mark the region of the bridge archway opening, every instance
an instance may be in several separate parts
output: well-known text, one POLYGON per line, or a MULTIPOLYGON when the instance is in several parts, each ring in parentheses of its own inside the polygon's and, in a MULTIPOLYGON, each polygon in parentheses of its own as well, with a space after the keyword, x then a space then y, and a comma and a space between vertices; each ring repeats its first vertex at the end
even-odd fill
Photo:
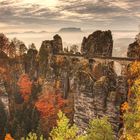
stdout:
POLYGON ((114 61, 114 70, 117 75, 117 76, 121 76, 122 74, 122 66, 123 68, 122 64, 116 61, 114 61))

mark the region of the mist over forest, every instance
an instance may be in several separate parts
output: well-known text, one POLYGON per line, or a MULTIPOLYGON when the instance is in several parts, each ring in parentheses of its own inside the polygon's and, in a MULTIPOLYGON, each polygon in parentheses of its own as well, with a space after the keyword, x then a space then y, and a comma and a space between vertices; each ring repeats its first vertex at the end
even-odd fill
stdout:
MULTIPOLYGON (((34 42, 38 50, 40 48, 41 44, 42 41, 47 39, 50 40, 51 40, 53 36, 57 33, 62 37, 63 45, 65 47, 71 48, 69 47, 74 44, 79 46, 79 51, 80 49, 83 37, 86 36, 87 36, 94 31, 85 30, 87 31, 77 32, 65 32, 67 33, 59 32, 50 32, 44 31, 36 32, 30 31, 26 32, 22 32, 18 33, 18 32, 7 33, 7 36, 11 39, 15 37, 16 37, 24 42, 27 46, 32 43, 34 42)), ((135 40, 135 35, 139 32, 135 31, 123 31, 119 30, 121 31, 112 31, 113 38, 114 42, 114 49, 113 56, 118 56, 122 57, 126 56, 127 52, 128 45, 135 40)))

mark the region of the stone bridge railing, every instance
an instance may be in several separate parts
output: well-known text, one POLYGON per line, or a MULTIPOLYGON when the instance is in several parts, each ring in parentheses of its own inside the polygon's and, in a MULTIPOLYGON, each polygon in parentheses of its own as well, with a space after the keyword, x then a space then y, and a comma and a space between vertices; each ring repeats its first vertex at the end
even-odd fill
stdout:
POLYGON ((63 56, 67 56, 73 58, 85 58, 99 60, 100 61, 105 60, 112 61, 116 61, 122 63, 130 63, 134 61, 140 61, 140 59, 135 58, 121 57, 110 57, 98 56, 94 56, 89 58, 84 56, 85 55, 79 54, 73 54, 63 53, 59 53, 54 55, 58 56, 56 55, 60 56, 58 55, 63 56))

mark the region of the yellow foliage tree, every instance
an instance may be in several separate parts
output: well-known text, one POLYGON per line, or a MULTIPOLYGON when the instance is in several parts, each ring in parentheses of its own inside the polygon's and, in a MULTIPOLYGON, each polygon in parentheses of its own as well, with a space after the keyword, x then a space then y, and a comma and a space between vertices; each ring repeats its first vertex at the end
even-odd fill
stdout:
POLYGON ((140 140, 140 62, 135 62, 130 66, 129 71, 130 77, 128 82, 129 86, 128 99, 128 104, 126 101, 121 107, 121 109, 125 112, 123 116, 124 124, 123 134, 120 139, 121 140, 140 140))

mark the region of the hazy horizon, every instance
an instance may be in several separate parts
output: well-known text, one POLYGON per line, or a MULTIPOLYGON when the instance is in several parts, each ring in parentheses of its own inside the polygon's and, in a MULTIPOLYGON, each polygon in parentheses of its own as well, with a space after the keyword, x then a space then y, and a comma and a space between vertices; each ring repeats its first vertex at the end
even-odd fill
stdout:
MULTIPOLYGON (((78 45, 80 51, 81 44, 84 36, 87 37, 89 37, 87 36, 95 31, 88 32, 90 31, 86 32, 74 33, 60 33, 56 32, 50 33, 35 33, 37 34, 32 33, 28 33, 12 34, 6 34, 6 35, 10 40, 14 38, 15 37, 22 41, 27 45, 25 46, 30 46, 28 45, 34 42, 38 50, 40 48, 42 41, 47 40, 52 40, 54 35, 57 33, 61 36, 63 43, 63 47, 67 47, 68 45, 69 49, 71 45, 74 44, 78 45)), ((112 31, 113 41, 114 39, 113 48, 114 46, 113 52, 113 56, 119 56, 121 57, 126 56, 127 49, 129 44, 133 42, 135 37, 138 32, 136 31, 131 32, 121 31, 116 32, 112 31)))

